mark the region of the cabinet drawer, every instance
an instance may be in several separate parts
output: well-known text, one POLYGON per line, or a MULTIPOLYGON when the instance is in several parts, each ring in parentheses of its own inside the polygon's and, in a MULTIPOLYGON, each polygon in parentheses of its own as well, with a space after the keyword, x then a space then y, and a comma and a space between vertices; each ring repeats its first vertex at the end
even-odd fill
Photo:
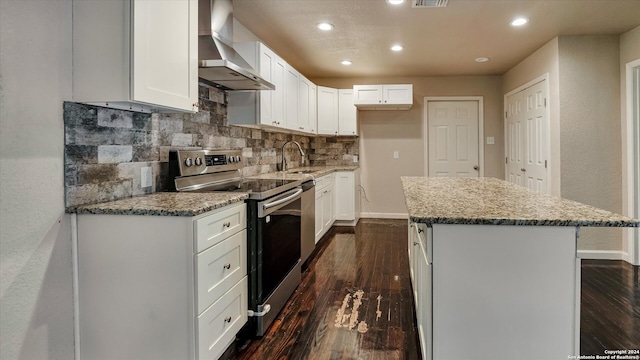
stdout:
POLYGON ((235 285, 239 281, 246 275, 246 229, 237 233, 204 251, 196 256, 197 312, 199 314, 235 285))
POLYGON ((196 252, 200 252, 205 249, 220 242, 227 237, 245 228, 246 226, 246 207, 243 202, 242 204, 237 205, 224 208, 220 211, 202 218, 195 220, 195 230, 196 252))
POLYGON ((331 185, 332 183, 332 174, 330 174, 317 178, 316 181, 316 189, 318 190, 331 185))
POLYGON ((247 278, 246 276, 225 294, 202 314, 196 318, 197 342, 197 359, 218 359, 225 350, 234 340, 237 333, 244 325, 247 321, 248 302, 247 299, 248 291, 247 278))

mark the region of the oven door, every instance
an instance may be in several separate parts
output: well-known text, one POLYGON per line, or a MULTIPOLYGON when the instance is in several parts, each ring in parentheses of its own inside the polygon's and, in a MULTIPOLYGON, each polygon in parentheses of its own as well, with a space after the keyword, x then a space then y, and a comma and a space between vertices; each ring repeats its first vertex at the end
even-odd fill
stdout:
POLYGON ((258 302, 261 303, 269 297, 288 274, 299 262, 301 253, 301 187, 295 189, 269 199, 257 203, 258 217, 257 225, 258 245, 258 302))
POLYGON ((263 336, 289 298, 301 281, 301 266, 300 262, 301 246, 301 199, 302 189, 299 187, 262 201, 249 200, 248 204, 249 216, 249 232, 248 255, 249 275, 249 313, 251 318, 247 326, 247 330, 251 336, 263 336))

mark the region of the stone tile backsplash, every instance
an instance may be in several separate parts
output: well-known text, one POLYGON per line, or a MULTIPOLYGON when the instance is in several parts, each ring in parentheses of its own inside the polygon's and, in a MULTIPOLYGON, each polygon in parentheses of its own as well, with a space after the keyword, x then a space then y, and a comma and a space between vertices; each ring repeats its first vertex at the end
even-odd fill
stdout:
MULTIPOLYGON (((242 149, 244 161, 243 176, 249 176, 277 171, 281 160, 280 149, 286 141, 294 140, 300 143, 306 155, 306 166, 341 165, 354 165, 353 156, 359 154, 358 137, 333 137, 296 135, 228 125, 226 95, 224 91, 201 85, 199 89, 200 112, 193 114, 149 114, 106 108, 71 102, 64 102, 65 146, 65 206, 70 206, 107 201, 166 190, 169 180, 166 176, 169 149, 209 148, 214 149, 242 149), (151 166, 153 186, 141 187, 141 169, 151 166)), ((301 166, 301 157, 294 144, 286 148, 286 158, 289 169, 301 166)))

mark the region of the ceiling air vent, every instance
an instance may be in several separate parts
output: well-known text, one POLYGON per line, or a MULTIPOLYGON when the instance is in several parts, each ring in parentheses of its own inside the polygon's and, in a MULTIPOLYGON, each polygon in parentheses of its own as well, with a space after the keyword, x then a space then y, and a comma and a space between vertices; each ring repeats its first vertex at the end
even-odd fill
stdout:
POLYGON ((413 0, 412 8, 429 8, 442 7, 446 7, 448 3, 448 0, 413 0))

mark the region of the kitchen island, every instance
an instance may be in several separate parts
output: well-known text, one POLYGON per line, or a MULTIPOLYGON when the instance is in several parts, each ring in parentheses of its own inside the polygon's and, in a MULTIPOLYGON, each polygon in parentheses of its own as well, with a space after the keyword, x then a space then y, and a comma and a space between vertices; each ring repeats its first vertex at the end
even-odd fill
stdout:
POLYGON ((577 256, 577 241, 580 226, 640 226, 639 221, 562 198, 536 193, 525 188, 492 178, 441 178, 401 177, 409 217, 409 259, 423 359, 562 359, 579 355, 580 327, 580 260, 577 256))

